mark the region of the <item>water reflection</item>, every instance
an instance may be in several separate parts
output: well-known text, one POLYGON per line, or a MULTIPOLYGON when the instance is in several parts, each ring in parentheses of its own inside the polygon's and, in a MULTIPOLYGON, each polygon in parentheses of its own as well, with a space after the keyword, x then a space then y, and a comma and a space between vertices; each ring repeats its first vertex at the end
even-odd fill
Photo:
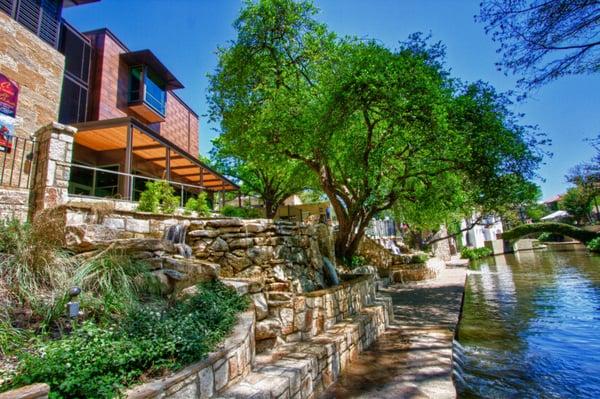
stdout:
POLYGON ((461 322, 459 326, 457 354, 460 359, 460 376, 456 380, 461 397, 506 398, 600 397, 600 257, 591 256, 584 251, 557 252, 551 251, 526 251, 511 255, 500 256, 474 265, 469 275, 461 322))

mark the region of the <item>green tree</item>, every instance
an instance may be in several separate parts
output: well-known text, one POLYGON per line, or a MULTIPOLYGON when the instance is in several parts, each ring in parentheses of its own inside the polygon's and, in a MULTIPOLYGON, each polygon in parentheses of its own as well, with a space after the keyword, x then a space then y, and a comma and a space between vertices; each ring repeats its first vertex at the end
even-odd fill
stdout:
POLYGON ((591 207, 592 197, 582 188, 577 186, 568 189, 561 199, 560 203, 560 207, 569 213, 574 218, 577 223, 591 222, 591 207))
POLYGON ((481 10, 477 19, 486 25, 486 33, 490 33, 493 40, 500 45, 498 52, 502 54, 502 60, 496 64, 501 69, 512 73, 525 74, 519 82, 526 88, 537 87, 565 75, 597 73, 600 60, 600 23, 600 5, 597 1, 575 0, 484 0, 481 4, 481 10))
POLYGON ((211 79, 209 102, 213 119, 220 121, 224 137, 239 148, 248 147, 302 162, 317 178, 321 189, 329 199, 340 223, 335 245, 337 258, 351 259, 373 215, 389 208, 398 201, 415 199, 421 191, 431 187, 440 176, 455 175, 468 186, 474 198, 500 197, 512 182, 530 177, 540 160, 540 155, 533 148, 537 141, 529 128, 518 125, 515 117, 508 109, 507 99, 482 82, 466 85, 450 79, 443 65, 443 46, 429 44, 416 34, 394 51, 377 42, 337 37, 314 19, 316 11, 309 1, 262 0, 255 3, 247 2, 234 26, 237 31, 237 39, 219 51, 219 64, 211 79))
POLYGON ((240 188, 242 193, 249 195, 257 195, 264 203, 266 218, 273 218, 276 214, 278 208, 288 197, 311 186, 314 179, 304 164, 298 161, 268 153, 262 148, 257 148, 253 145, 249 145, 242 148, 232 148, 236 144, 227 141, 231 136, 223 135, 213 141, 214 149, 212 154, 218 169, 224 173, 242 182, 240 188))

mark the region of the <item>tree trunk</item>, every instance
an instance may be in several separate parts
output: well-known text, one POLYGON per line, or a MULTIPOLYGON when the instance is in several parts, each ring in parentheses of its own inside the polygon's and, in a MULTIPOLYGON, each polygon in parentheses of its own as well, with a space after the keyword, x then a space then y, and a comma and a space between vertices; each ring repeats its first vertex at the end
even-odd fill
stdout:
POLYGON ((357 214, 344 214, 341 218, 338 214, 339 229, 336 235, 335 244, 335 252, 337 260, 345 264, 349 264, 353 256, 356 252, 360 243, 360 241, 363 237, 370 218, 371 217, 361 212, 357 214))
POLYGON ((278 208, 278 204, 277 204, 271 199, 264 199, 264 203, 265 209, 266 218, 271 219, 273 219, 275 216, 278 208))

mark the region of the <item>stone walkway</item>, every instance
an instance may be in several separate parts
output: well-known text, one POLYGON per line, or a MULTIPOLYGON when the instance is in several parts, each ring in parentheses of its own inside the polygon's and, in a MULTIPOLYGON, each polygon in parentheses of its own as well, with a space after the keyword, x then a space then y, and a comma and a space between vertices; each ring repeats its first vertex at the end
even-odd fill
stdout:
POLYGON ((361 355, 321 397, 327 399, 356 398, 455 398, 456 394, 452 379, 452 341, 459 316, 466 275, 466 267, 443 269, 435 280, 392 286, 385 290, 392 296, 396 321, 390 330, 383 334, 375 344, 361 355))

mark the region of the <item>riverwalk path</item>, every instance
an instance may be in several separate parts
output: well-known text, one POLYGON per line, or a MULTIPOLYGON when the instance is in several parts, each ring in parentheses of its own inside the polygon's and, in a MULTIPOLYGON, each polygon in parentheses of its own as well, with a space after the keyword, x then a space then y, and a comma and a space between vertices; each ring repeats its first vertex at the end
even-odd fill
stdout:
POLYGON ((454 333, 458 323, 466 276, 466 267, 447 267, 433 280, 392 286, 382 291, 392 296, 394 307, 395 321, 389 330, 385 333, 346 370, 339 380, 320 397, 327 399, 358 398, 431 398, 440 399, 457 397, 452 378, 452 345, 454 333))

